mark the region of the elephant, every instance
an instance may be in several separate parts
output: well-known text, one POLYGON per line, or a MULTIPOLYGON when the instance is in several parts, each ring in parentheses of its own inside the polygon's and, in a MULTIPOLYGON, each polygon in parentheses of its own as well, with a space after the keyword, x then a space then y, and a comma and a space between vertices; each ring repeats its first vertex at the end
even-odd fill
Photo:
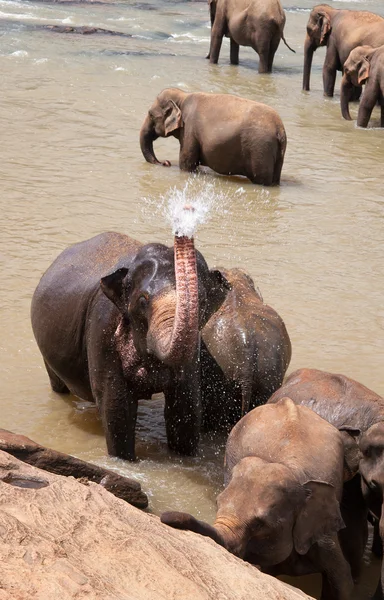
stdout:
POLYGON ((224 465, 224 489, 217 498, 217 512, 214 525, 198 520, 188 513, 166 512, 161 515, 161 522, 176 528, 190 530, 211 538, 232 553, 255 565, 271 575, 285 574, 298 575, 321 572, 323 584, 322 600, 348 600, 353 584, 350 567, 341 550, 337 533, 344 526, 339 507, 343 485, 343 441, 339 431, 306 407, 296 406, 290 398, 284 397, 278 403, 259 406, 248 413, 234 426, 227 440, 224 465))
POLYGON ((125 235, 115 232, 106 232, 72 246, 63 251, 43 275, 33 295, 31 307, 32 328, 54 392, 71 393, 83 399, 95 402, 100 412, 109 454, 130 460, 135 460, 135 427, 139 399, 148 398, 154 393, 163 391, 165 396, 164 412, 168 446, 178 453, 194 455, 198 448, 201 420, 199 349, 200 330, 225 299, 229 284, 219 271, 209 269, 202 255, 195 249, 193 238, 176 235, 173 249, 158 243, 143 244, 125 235))
POLYGON ((291 51, 295 52, 287 43, 283 34, 286 18, 280 0, 208 0, 211 23, 211 40, 209 53, 207 57, 212 64, 217 64, 219 57, 223 37, 227 35, 230 39, 230 62, 236 66, 239 62, 239 46, 251 46, 259 56, 259 73, 268 73, 272 71, 273 60, 281 39, 291 51))
MULTIPOLYGON (((313 54, 316 49, 321 46, 327 47, 323 68, 323 80, 324 96, 333 97, 337 70, 342 71, 343 66, 353 48, 360 45, 378 46, 384 43, 384 18, 371 12, 339 9, 335 9, 326 4, 321 4, 314 7, 311 11, 307 25, 307 33, 304 46, 304 61, 303 90, 310 91, 310 76, 313 54)), ((361 86, 355 94, 354 99, 358 99, 361 90, 361 86)))
POLYGON ((153 141, 160 137, 175 136, 180 142, 179 166, 181 170, 194 172, 200 164, 206 166, 223 175, 244 175, 254 183, 266 185, 279 184, 286 147, 286 133, 282 122, 276 111, 267 105, 229 94, 188 93, 176 88, 167 88, 160 93, 149 110, 140 131, 140 146, 145 159, 148 163, 170 166, 170 161, 158 161, 153 150, 153 141))
POLYGON ((381 127, 384 127, 384 44, 378 48, 373 48, 370 46, 359 46, 353 49, 344 64, 344 73, 341 86, 341 106, 342 116, 347 120, 351 120, 349 109, 349 103, 353 86, 361 85, 365 85, 365 90, 360 103, 357 120, 357 125, 361 127, 367 127, 373 109, 378 101, 381 107, 381 127))
MULTIPOLYGON (((349 503, 361 514, 368 510, 379 523, 378 532, 384 545, 384 512, 383 508, 384 486, 384 398, 358 382, 348 377, 315 369, 300 369, 291 374, 280 389, 273 394, 268 403, 277 403, 287 395, 297 404, 308 407, 337 428, 356 432, 359 451, 358 462, 358 473, 355 479, 361 485, 359 490, 354 489, 350 494, 349 503), (361 494, 364 502, 362 506, 361 494)), ((361 555, 364 549, 367 534, 361 526, 361 516, 354 514, 350 519, 355 522, 356 535, 354 543, 349 550, 361 555)), ((379 584, 374 597, 377 600, 384 598, 384 564, 379 584)), ((357 569, 357 556, 354 560, 357 569)), ((374 540, 377 552, 377 540, 374 540)))
POLYGON ((291 342, 283 320, 272 307, 265 304, 250 275, 240 268, 226 269, 218 268, 231 287, 222 305, 211 317, 202 330, 201 337, 204 344, 202 351, 202 393, 206 430, 217 426, 219 414, 223 428, 234 425, 249 409, 266 402, 273 392, 280 387, 291 358, 291 342))

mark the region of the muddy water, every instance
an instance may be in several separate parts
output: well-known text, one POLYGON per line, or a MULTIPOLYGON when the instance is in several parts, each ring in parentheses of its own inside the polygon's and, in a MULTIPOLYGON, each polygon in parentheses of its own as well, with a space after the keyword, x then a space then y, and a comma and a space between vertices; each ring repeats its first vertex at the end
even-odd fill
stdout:
MULTIPOLYGON (((170 227, 164 217, 163 205, 172 188, 182 191, 188 182, 188 194, 215 198, 210 218, 196 233, 196 243, 211 265, 241 266, 251 273, 265 298, 284 318, 294 346, 290 370, 305 366, 346 373, 384 395, 384 273, 383 132, 377 129, 361 130, 341 119, 337 91, 334 99, 323 99, 321 77, 324 48, 315 53, 310 94, 301 93, 304 33, 312 1, 300 0, 293 6, 285 3, 287 18, 285 34, 296 55, 281 44, 276 56, 273 76, 256 74, 257 57, 250 49, 240 49, 240 67, 230 66, 228 41, 224 42, 219 66, 212 66, 204 59, 209 43, 207 4, 165 0, 88 4, 0 1, 1 135, 0 154, 1 262, 0 313, 1 426, 27 435, 42 443, 137 477, 150 497, 151 510, 158 513, 167 508, 187 510, 210 521, 214 515, 214 499, 220 487, 224 438, 204 439, 197 459, 174 457, 166 449, 161 397, 141 404, 138 431, 140 460, 133 465, 107 457, 104 439, 94 409, 75 398, 64 399, 52 393, 31 330, 29 318, 30 298, 41 274, 61 250, 68 245, 106 230, 122 231, 143 241, 172 242, 170 227), (171 169, 146 164, 139 149, 138 132, 148 107, 162 87, 177 86, 187 91, 229 92, 268 103, 279 111, 287 129, 288 143, 281 188, 264 189, 241 178, 225 178, 208 171, 196 177, 178 171, 178 143, 172 138, 154 143, 159 158, 172 160, 171 169), (133 37, 61 34, 44 29, 44 25, 95 26, 127 33, 133 37)), ((367 9, 384 14, 381 0, 332 3, 337 8, 367 9)), ((376 582, 372 564, 356 597, 365 598, 376 582)), ((379 122, 375 111, 373 125, 379 122)))

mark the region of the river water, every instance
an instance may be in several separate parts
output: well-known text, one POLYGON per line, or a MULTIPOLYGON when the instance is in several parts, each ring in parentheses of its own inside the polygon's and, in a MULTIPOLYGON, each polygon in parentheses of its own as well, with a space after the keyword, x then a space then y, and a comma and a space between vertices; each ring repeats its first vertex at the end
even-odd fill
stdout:
MULTIPOLYGON (((164 216, 164 205, 171 194, 214 200, 209 219, 197 229, 196 244, 211 265, 241 266, 250 272, 265 298, 284 318, 294 347, 289 371, 301 367, 313 367, 345 373, 384 395, 384 264, 383 235, 384 220, 383 183, 384 135, 380 129, 357 130, 355 123, 341 120, 337 79, 335 99, 323 99, 321 75, 324 48, 315 52, 310 93, 301 92, 304 30, 313 1, 298 0, 295 5, 285 4, 287 18, 285 36, 296 55, 281 44, 277 52, 273 75, 257 74, 257 56, 251 49, 240 49, 240 66, 229 66, 229 40, 224 41, 218 67, 204 60, 210 42, 207 4, 167 0, 73 3, 0 0, 0 62, 2 76, 0 165, 1 213, 0 260, 1 267, 0 312, 1 427, 26 435, 46 445, 136 477, 150 497, 150 508, 157 514, 166 509, 186 510, 211 522, 215 512, 215 498, 222 485, 223 436, 204 438, 198 458, 181 458, 169 454, 165 442, 161 397, 141 403, 137 433, 139 462, 132 464, 107 457, 104 438, 94 408, 74 398, 62 398, 52 393, 31 330, 29 312, 31 296, 40 276, 60 251, 71 244, 107 230, 121 231, 141 240, 172 244, 171 228, 164 216), (240 177, 225 178, 208 171, 195 177, 178 171, 178 142, 173 138, 154 142, 158 157, 173 162, 169 169, 146 164, 140 152, 138 134, 147 110, 160 90, 171 85, 190 91, 229 92, 269 104, 279 112, 287 129, 288 145, 280 188, 261 188, 240 177), (46 25, 95 26, 127 33, 133 37, 61 34, 45 29, 46 25)), ((336 8, 367 9, 384 15, 382 0, 369 0, 358 2, 332 2, 336 8)), ((355 598, 364 598, 375 583, 370 571, 378 568, 374 563, 355 598)), ((378 124, 379 113, 375 109, 372 125, 378 124)))

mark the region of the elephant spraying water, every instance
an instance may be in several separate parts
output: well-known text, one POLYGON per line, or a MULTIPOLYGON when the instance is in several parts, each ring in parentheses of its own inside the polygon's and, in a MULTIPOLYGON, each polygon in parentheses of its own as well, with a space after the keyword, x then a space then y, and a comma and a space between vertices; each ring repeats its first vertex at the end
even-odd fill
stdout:
POLYGON ((164 391, 167 440, 171 449, 184 454, 195 454, 198 447, 201 419, 199 352, 199 332, 213 313, 222 303, 230 286, 220 271, 210 271, 202 255, 195 250, 193 238, 176 234, 173 249, 157 243, 144 245, 122 234, 109 232, 79 243, 63 251, 42 277, 33 296, 31 314, 33 331, 44 360, 53 390, 60 393, 71 393, 83 399, 96 402, 100 413, 110 454, 131 460, 135 459, 135 428, 139 398, 150 398, 153 393, 164 391))

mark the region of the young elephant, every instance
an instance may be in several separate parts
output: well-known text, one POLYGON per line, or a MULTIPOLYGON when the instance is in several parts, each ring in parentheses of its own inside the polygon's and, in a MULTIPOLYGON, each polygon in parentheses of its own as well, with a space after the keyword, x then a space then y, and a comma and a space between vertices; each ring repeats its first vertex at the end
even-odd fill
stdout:
MULTIPOLYGON (((268 403, 279 403, 287 394, 296 404, 305 405, 339 429, 354 430, 358 435, 357 442, 361 454, 358 457, 358 466, 361 479, 361 490, 356 489, 356 484, 350 492, 346 490, 350 498, 347 499, 353 513, 350 517, 356 532, 353 545, 345 545, 347 553, 356 552, 349 562, 354 563, 354 570, 358 571, 357 563, 364 549, 367 534, 361 526, 361 517, 368 508, 380 521, 379 531, 384 544, 384 512, 383 508, 384 486, 384 398, 357 382, 343 375, 338 375, 314 369, 301 369, 291 374, 283 385, 270 399, 268 403), (365 503, 362 507, 361 492, 365 503)), ((384 598, 384 566, 383 564, 381 580, 374 598, 384 598)))
POLYGON ((370 46, 359 46, 351 51, 344 65, 344 73, 341 86, 341 106, 342 116, 347 120, 351 120, 349 109, 349 102, 352 96, 353 86, 362 85, 366 84, 364 93, 360 102, 357 120, 357 125, 361 127, 367 127, 373 109, 378 101, 381 107, 381 127, 384 127, 384 44, 378 48, 373 48, 370 46))
POLYGON ((291 342, 283 321, 273 308, 264 303, 260 295, 255 289, 253 280, 246 272, 238 268, 228 270, 220 268, 220 272, 232 286, 222 306, 212 316, 202 331, 202 339, 207 349, 206 353, 202 349, 202 396, 205 409, 206 429, 217 426, 218 418, 222 420, 221 427, 233 426, 249 409, 266 402, 273 392, 281 385, 291 358, 291 342))
POLYGON ((309 91, 311 65, 314 51, 321 46, 327 46, 326 54, 323 67, 323 78, 324 94, 329 97, 333 96, 337 70, 342 71, 343 66, 351 50, 357 46, 364 45, 378 46, 384 43, 384 18, 368 11, 357 11, 331 8, 328 4, 321 4, 314 7, 311 11, 307 25, 307 33, 304 46, 304 62, 303 89, 309 91))
POLYGON ((165 397, 165 419, 168 443, 173 450, 185 454, 196 454, 200 433, 201 413, 199 353, 199 332, 213 313, 224 301, 229 285, 219 271, 210 271, 202 255, 195 251, 193 239, 176 236, 173 249, 157 243, 144 245, 122 234, 109 232, 101 234, 64 250, 41 278, 32 299, 31 315, 33 331, 44 360, 53 391, 64 393, 70 392, 83 399, 96 402, 100 412, 110 454, 131 460, 135 459, 135 428, 139 398, 150 398, 153 393, 164 391, 165 397))
POLYGON ((335 600, 348 600, 353 584, 349 566, 340 548, 337 533, 344 526, 339 507, 343 484, 343 443, 340 432, 306 407, 296 406, 288 397, 275 404, 267 404, 254 409, 239 421, 230 434, 226 445, 225 462, 225 489, 217 498, 217 515, 213 526, 198 520, 186 513, 168 512, 161 516, 162 522, 181 529, 187 529, 210 537, 233 553, 260 567, 264 571, 273 575, 284 574, 298 575, 317 572, 323 573, 323 598, 335 600))
POLYGON ((151 107, 141 129, 140 142, 142 153, 147 161, 153 164, 170 165, 169 161, 158 162, 153 150, 153 141, 160 137, 175 136, 180 142, 179 166, 183 171, 195 171, 199 165, 207 166, 219 173, 226 175, 244 175, 254 183, 266 185, 279 184, 286 147, 286 133, 282 122, 276 111, 266 105, 236 96, 227 94, 187 93, 175 88, 168 88, 160 93, 151 107))
POLYGON ((208 57, 211 63, 218 63, 222 40, 224 35, 230 37, 230 62, 237 65, 239 61, 239 46, 250 46, 259 54, 259 73, 268 73, 272 71, 273 60, 281 38, 290 50, 294 52, 288 45, 284 37, 283 32, 286 19, 284 11, 279 0, 208 0, 211 20, 211 42, 208 57))

